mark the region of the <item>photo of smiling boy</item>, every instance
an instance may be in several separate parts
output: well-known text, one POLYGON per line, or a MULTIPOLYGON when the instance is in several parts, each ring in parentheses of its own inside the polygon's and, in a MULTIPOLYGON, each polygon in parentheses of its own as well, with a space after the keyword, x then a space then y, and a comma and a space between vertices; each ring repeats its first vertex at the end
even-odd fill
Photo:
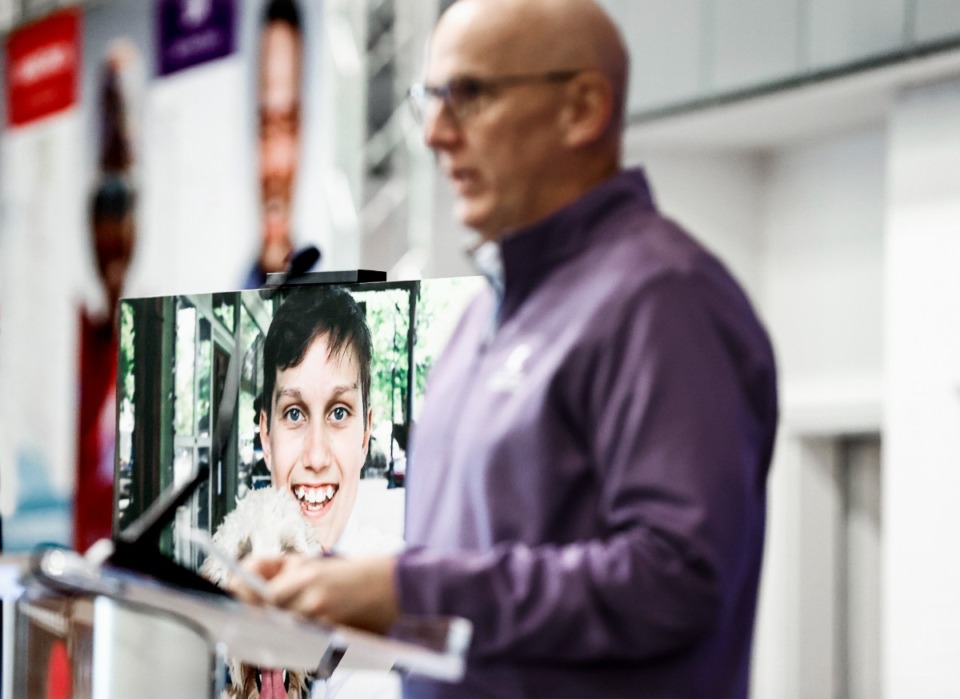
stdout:
POLYGON ((316 528, 325 551, 331 551, 340 541, 355 505, 371 433, 373 412, 370 407, 371 337, 362 311, 349 292, 337 287, 308 287, 293 290, 273 318, 265 340, 263 355, 264 377, 259 427, 265 462, 274 488, 291 493, 298 501, 302 516, 316 528))

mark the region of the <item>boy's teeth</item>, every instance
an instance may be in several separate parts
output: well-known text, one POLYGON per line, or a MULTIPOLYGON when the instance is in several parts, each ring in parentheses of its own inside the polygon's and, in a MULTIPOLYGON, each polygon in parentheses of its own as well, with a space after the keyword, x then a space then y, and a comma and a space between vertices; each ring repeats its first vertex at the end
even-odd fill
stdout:
POLYGON ((332 484, 322 488, 309 488, 299 487, 295 489, 295 494, 297 498, 311 504, 321 504, 331 500, 336 491, 332 484))

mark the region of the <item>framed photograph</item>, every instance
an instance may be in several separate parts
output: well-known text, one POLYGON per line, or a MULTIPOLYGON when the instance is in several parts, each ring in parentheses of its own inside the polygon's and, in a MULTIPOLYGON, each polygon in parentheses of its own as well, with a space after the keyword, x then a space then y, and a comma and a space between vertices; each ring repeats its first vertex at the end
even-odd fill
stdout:
POLYGON ((323 549, 338 551, 350 540, 349 550, 394 550, 402 546, 407 438, 415 424, 431 364, 442 349, 464 307, 483 283, 479 276, 418 281, 353 284, 303 283, 272 294, 259 290, 123 299, 119 308, 118 429, 114 514, 116 532, 134 522, 164 491, 187 481, 205 464, 210 473, 193 498, 181 506, 160 539, 161 550, 182 565, 197 570, 205 557, 192 531, 215 535, 228 515, 256 491, 270 488, 286 492, 318 535, 323 549))

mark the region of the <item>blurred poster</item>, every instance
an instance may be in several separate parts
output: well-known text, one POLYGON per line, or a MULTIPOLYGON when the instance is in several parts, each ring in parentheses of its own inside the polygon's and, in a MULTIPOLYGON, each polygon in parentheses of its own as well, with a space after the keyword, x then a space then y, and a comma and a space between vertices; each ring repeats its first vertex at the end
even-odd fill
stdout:
POLYGON ((199 292, 260 285, 266 273, 282 270, 293 251, 311 245, 327 250, 330 235, 321 179, 319 100, 322 72, 323 3, 290 0, 263 0, 236 4, 233 14, 217 2, 156 0, 156 15, 166 22, 179 11, 180 25, 187 26, 186 15, 193 17, 200 35, 212 37, 232 25, 234 52, 217 60, 207 60, 169 71, 162 65, 174 45, 205 44, 180 39, 178 32, 159 29, 158 74, 149 91, 145 126, 149 151, 144 161, 144 180, 151 185, 144 193, 144 256, 153 262, 142 280, 149 293, 199 292))
POLYGON ((11 126, 22 126, 73 106, 76 101, 76 89, 79 66, 79 14, 75 11, 66 11, 50 17, 43 21, 25 27, 10 36, 7 48, 9 122, 11 126))
MULTIPOLYGON (((116 301, 119 297, 203 293, 252 285, 298 250, 314 244, 328 254, 326 265, 350 263, 332 249, 328 179, 333 147, 320 105, 324 70, 324 4, 302 0, 159 0, 139 2, 107 0, 56 13, 8 34, 3 54, 0 154, 0 388, 5 399, 0 418, 0 505, 4 550, 23 550, 42 540, 84 546, 89 540, 72 542, 71 527, 78 472, 99 478, 103 500, 111 467, 116 468, 116 301)), ((106 527, 102 506, 95 506, 98 533, 106 527)))
POLYGON ((116 387, 118 344, 117 308, 126 283, 137 240, 137 182, 133 142, 136 95, 141 60, 137 49, 126 37, 112 40, 98 66, 98 83, 92 110, 96 127, 98 151, 96 177, 88 198, 89 249, 93 254, 96 297, 82 304, 79 313, 78 423, 73 542, 75 550, 84 551, 98 539, 111 537, 112 531, 112 510, 116 441, 116 387))
POLYGON ((294 187, 300 158, 301 134, 301 96, 303 65, 303 24, 299 8, 294 0, 269 0, 257 29, 256 94, 258 154, 257 159, 260 201, 260 244, 256 259, 245 283, 249 287, 257 287, 265 283, 267 274, 283 271, 293 250, 292 216, 294 187))
POLYGON ((5 54, 5 74, 8 117, 2 144, 0 184, 4 217, 0 247, 0 301, 3 325, 0 334, 0 389, 4 398, 0 416, 0 513, 3 517, 4 550, 20 550, 40 541, 70 542, 70 509, 74 479, 76 324, 74 301, 77 287, 77 260, 81 258, 85 199, 77 183, 83 181, 82 153, 83 133, 77 104, 82 28, 79 12, 69 9, 17 30, 8 36, 5 54))
POLYGON ((139 196, 138 147, 146 70, 138 47, 150 42, 149 12, 139 11, 136 2, 54 14, 15 33, 8 42, 7 61, 9 118, 4 132, 0 199, 4 216, 0 280, 0 384, 6 397, 0 446, 0 492, 4 550, 25 550, 45 540, 85 548, 93 539, 110 534, 115 448, 116 304, 129 283, 128 268, 135 259, 139 213, 134 205, 139 196), (34 76, 39 94, 25 96, 27 107, 15 107, 20 83, 13 74, 34 76), (22 31, 28 38, 47 37, 35 48, 23 49, 22 31), (49 76, 54 67, 70 65, 71 76, 49 76), (16 68, 20 54, 27 68, 16 68), (37 114, 28 121, 16 115, 37 114))
POLYGON ((165 75, 231 54, 234 49, 235 8, 233 0, 158 0, 159 52, 159 74, 165 75))

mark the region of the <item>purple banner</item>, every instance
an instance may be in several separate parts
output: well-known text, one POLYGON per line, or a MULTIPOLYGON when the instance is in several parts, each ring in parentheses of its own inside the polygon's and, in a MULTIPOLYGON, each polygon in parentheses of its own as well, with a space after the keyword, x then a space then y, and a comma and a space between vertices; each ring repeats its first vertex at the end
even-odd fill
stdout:
POLYGON ((157 0, 159 37, 158 42, 158 58, 159 74, 165 75, 209 61, 227 56, 234 51, 235 37, 235 0, 157 0))

